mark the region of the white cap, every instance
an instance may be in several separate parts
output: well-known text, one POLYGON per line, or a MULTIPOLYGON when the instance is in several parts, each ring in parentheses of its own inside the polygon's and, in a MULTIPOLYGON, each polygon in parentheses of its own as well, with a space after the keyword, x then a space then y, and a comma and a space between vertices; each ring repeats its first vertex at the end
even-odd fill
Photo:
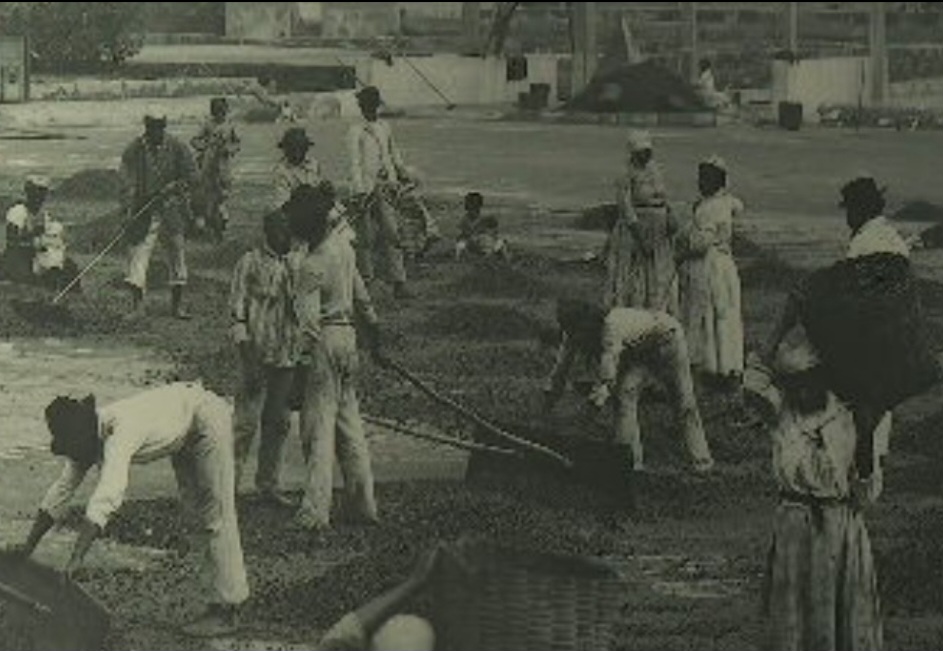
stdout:
POLYGON ((653 145, 651 136, 647 131, 641 130, 630 130, 627 136, 627 146, 630 152, 635 152, 653 148, 653 145))
POLYGON ((144 107, 142 114, 143 121, 144 120, 166 121, 167 117, 166 110, 165 108, 155 103, 150 103, 144 107))
POLYGON ((44 175, 30 175, 26 177, 25 184, 41 188, 50 189, 51 187, 51 181, 49 177, 44 175))

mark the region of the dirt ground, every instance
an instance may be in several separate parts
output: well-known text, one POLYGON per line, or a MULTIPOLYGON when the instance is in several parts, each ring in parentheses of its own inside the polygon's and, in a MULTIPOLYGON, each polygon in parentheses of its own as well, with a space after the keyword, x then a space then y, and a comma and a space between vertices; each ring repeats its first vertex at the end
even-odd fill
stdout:
MULTIPOLYGON (((384 523, 369 531, 344 524, 315 540, 288 529, 286 514, 266 510, 248 495, 241 504, 243 537, 254 594, 245 614, 246 630, 236 639, 213 643, 222 649, 310 648, 318 633, 344 612, 402 577, 421 548, 468 532, 531 548, 602 556, 612 561, 627 582, 626 601, 619 623, 619 648, 649 651, 760 649, 760 589, 773 497, 765 433, 733 426, 722 397, 703 389, 702 408, 720 470, 710 479, 695 479, 680 471, 681 454, 665 406, 653 401, 643 412, 649 472, 636 487, 638 514, 620 528, 613 528, 600 495, 534 475, 534 468, 521 466, 514 481, 492 473, 473 485, 441 480, 384 481, 378 489, 384 523)), ((395 126, 412 162, 422 170, 447 234, 455 233, 461 191, 481 188, 514 245, 516 259, 509 265, 453 261, 445 244, 424 264, 410 269, 419 299, 396 304, 381 283, 372 288, 397 358, 440 390, 517 431, 584 436, 597 430, 584 420, 572 395, 550 416, 539 410, 539 387, 553 360, 536 342, 540 329, 550 324, 554 298, 595 293, 600 270, 573 260, 602 243, 602 233, 575 229, 578 207, 610 200, 612 182, 621 165, 621 131, 613 128, 432 119, 398 121, 395 126)), ((864 166, 890 183, 892 202, 943 199, 936 163, 943 135, 920 133, 817 131, 785 133, 735 127, 728 129, 659 131, 654 135, 677 202, 690 198, 697 158, 717 151, 734 167, 733 186, 749 207, 738 248, 749 346, 763 339, 798 268, 818 265, 841 249, 843 229, 835 204, 839 182, 864 166)), ((113 281, 120 276, 120 257, 109 256, 68 303, 71 319, 64 323, 31 323, 10 310, 10 299, 36 293, 7 285, 0 294, 0 330, 6 337, 60 339, 91 350, 121 345, 168 364, 158 377, 196 378, 229 395, 236 379, 233 352, 225 339, 228 274, 239 255, 258 239, 260 219, 270 201, 267 175, 274 161, 276 126, 243 124, 244 150, 239 159, 230 240, 217 248, 197 241, 190 249, 192 323, 172 321, 158 271, 145 320, 130 323, 119 320, 126 303, 113 281)), ((937 392, 899 410, 884 496, 870 518, 885 616, 887 648, 902 651, 943 647, 943 554, 937 540, 943 532, 937 392)), ((203 596, 193 576, 197 558, 178 519, 170 468, 154 466, 133 477, 130 498, 92 555, 83 584, 114 612, 114 649, 197 649, 174 632, 176 624, 194 612, 203 596)), ((65 130, 75 140, 21 142, 0 140, 0 193, 13 195, 24 173, 41 170, 61 180, 86 167, 109 168, 134 129, 65 130)), ((469 429, 396 378, 365 362, 360 387, 365 412, 471 436, 469 429)), ((34 452, 17 461, 2 461, 2 541, 17 539, 56 466, 45 453, 34 452)), ((101 219, 115 204, 105 191, 56 197, 52 209, 70 225, 76 248, 86 259, 105 240, 114 219, 101 219)), ((346 178, 342 123, 310 124, 328 177, 346 178)), ((918 257, 928 310, 936 321, 943 318, 942 255, 927 252, 918 257)), ((62 531, 44 548, 39 559, 61 564, 71 535, 62 531)), ((378 464, 397 465, 401 447, 374 448, 378 464)), ((297 491, 301 479, 293 440, 287 486, 297 491)), ((76 392, 89 389, 89 379, 75 369, 76 392)), ((18 392, 4 371, 4 391, 18 392)), ((933 332, 943 348, 943 330, 933 332)))

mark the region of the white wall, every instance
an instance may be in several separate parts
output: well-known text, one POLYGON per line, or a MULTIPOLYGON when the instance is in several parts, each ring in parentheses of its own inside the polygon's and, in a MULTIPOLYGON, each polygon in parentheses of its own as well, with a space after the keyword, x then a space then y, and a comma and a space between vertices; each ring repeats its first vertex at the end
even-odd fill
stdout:
MULTIPOLYGON (((481 105, 515 103, 519 93, 529 91, 531 83, 548 83, 551 87, 551 102, 557 95, 557 55, 528 55, 528 77, 522 81, 507 82, 506 77, 506 60, 501 57, 483 58, 445 54, 426 57, 408 57, 409 61, 425 75, 452 102, 459 105, 481 105)), ((431 106, 446 103, 402 58, 395 58, 392 67, 379 60, 373 59, 357 62, 357 75, 365 83, 377 86, 386 102, 392 107, 431 106)))
POLYGON ((871 104, 871 85, 870 60, 864 57, 837 57, 831 58, 802 60, 798 62, 774 61, 772 69, 773 82, 772 87, 772 99, 775 106, 781 101, 799 102, 803 104, 805 119, 817 119, 817 110, 821 105, 835 104, 854 105, 858 103, 860 98, 865 106, 871 104))

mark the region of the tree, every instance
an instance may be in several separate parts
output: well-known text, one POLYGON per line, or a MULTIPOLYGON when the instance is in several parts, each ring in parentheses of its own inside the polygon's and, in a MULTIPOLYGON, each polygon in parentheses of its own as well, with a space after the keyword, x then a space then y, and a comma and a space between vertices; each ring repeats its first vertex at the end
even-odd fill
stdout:
POLYGON ((133 2, 18 2, 6 4, 3 32, 27 36, 36 59, 35 65, 41 69, 63 72, 99 66, 104 63, 120 64, 138 52, 143 44, 144 22, 144 3, 133 2))

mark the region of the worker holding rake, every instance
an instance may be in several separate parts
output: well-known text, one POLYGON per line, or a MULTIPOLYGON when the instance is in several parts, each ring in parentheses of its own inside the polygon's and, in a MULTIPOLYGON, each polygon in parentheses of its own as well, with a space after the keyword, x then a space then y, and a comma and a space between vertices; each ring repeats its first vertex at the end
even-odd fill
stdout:
POLYGON ((160 242, 166 250, 170 269, 171 305, 173 317, 180 319, 190 319, 182 304, 183 290, 187 282, 187 268, 185 256, 185 236, 189 214, 188 189, 194 185, 197 175, 193 156, 186 145, 166 132, 167 120, 161 109, 149 108, 144 117, 145 132, 126 147, 121 160, 121 174, 123 182, 123 206, 129 214, 135 214, 126 232, 129 249, 128 271, 125 280, 132 297, 132 309, 129 316, 138 316, 142 312, 149 265, 154 248, 160 242))

